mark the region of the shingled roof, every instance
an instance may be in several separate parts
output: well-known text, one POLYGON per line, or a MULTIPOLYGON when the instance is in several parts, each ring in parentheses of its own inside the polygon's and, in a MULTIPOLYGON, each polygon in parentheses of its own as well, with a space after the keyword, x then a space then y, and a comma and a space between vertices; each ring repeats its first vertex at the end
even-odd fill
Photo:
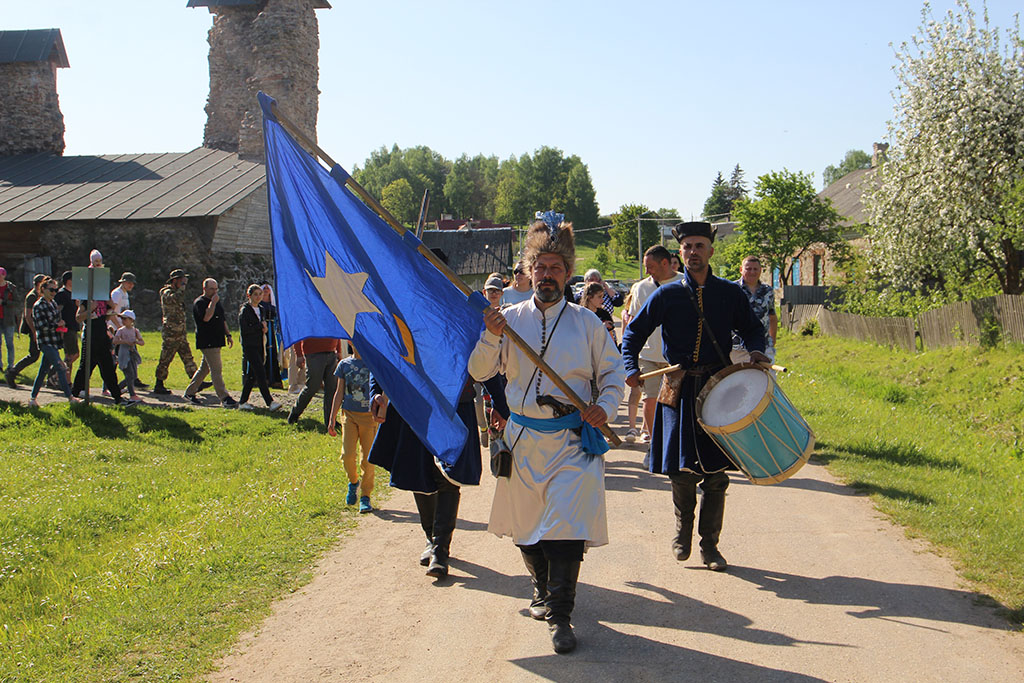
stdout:
POLYGON ((819 193, 819 197, 830 199, 835 210, 846 218, 839 225, 848 228, 856 228, 867 223, 868 217, 863 202, 863 196, 874 174, 874 168, 854 170, 841 178, 835 181, 819 193))
POLYGON ((232 153, 200 147, 187 153, 139 154, 93 156, 60 156, 41 154, 0 157, 0 223, 66 220, 134 220, 187 217, 218 216, 261 187, 265 180, 265 166, 241 159, 232 153))
POLYGON ((65 48, 62 39, 60 29, 52 29, 20 30, 10 30, 0 31, 0 63, 31 62, 37 62, 54 60, 58 68, 66 68, 70 66, 65 48))
POLYGON ((428 230, 423 232, 422 240, 425 245, 431 248, 441 248, 448 257, 449 264, 453 271, 460 275, 476 274, 509 271, 512 261, 512 231, 508 227, 494 229, 464 230, 428 230))

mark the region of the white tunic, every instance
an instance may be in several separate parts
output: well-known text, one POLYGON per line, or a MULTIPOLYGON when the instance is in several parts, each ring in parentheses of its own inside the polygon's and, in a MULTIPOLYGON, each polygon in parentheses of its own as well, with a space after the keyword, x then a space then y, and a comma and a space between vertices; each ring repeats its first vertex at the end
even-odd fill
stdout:
MULTIPOLYGON (((601 546, 608 542, 604 482, 604 458, 583 453, 580 437, 570 430, 546 433, 509 423, 504 437, 514 453, 511 477, 498 479, 488 529, 498 536, 511 536, 517 545, 531 545, 541 540, 585 540, 587 546, 601 546)), ((625 374, 622 359, 604 325, 593 312, 564 301, 540 312, 532 298, 502 310, 509 325, 537 352, 542 349, 542 329, 550 342, 544 359, 585 402, 591 398, 591 380, 597 380, 599 406, 613 419, 624 393, 625 374), (560 322, 555 323, 564 308, 560 322)), ((554 418, 551 407, 537 405, 536 396, 547 394, 568 405, 568 399, 536 366, 509 340, 484 331, 469 360, 469 373, 479 381, 503 372, 508 380, 506 395, 510 411, 534 418, 554 418)))

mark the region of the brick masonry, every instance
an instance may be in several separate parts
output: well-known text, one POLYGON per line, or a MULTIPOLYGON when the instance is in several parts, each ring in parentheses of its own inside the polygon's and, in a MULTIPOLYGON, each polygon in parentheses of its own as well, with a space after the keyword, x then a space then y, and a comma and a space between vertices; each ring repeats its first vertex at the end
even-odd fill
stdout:
POLYGON ((0 63, 0 156, 41 152, 62 154, 64 150, 64 119, 60 110, 56 86, 56 69, 49 61, 37 62, 0 63))
POLYGON ((260 9, 241 7, 213 7, 214 21, 209 33, 210 92, 206 108, 208 119, 204 135, 204 146, 238 153, 244 159, 264 161, 261 115, 255 95, 262 90, 276 99, 286 115, 314 140, 318 111, 318 26, 311 0, 267 0, 260 9))

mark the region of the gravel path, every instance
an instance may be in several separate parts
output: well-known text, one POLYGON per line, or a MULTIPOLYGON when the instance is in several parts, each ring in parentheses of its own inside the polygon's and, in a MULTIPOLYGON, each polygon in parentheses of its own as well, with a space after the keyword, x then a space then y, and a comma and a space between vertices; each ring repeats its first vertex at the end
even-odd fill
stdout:
POLYGON ((529 582, 516 547, 485 532, 494 482, 487 473, 481 487, 464 489, 450 577, 435 583, 417 562, 423 543, 411 494, 398 492, 320 562, 310 584, 275 604, 272 615, 254 632, 245 634, 209 681, 379 681, 542 680, 594 682, 606 680, 673 681, 694 677, 718 681, 1024 681, 1024 634, 1014 632, 960 580, 949 562, 883 519, 866 498, 837 483, 822 466, 810 465, 784 484, 759 488, 736 476, 730 489, 721 549, 732 565, 726 574, 707 571, 696 556, 680 564, 669 551, 673 520, 667 479, 644 472, 640 446, 609 451, 607 474, 610 545, 590 551, 582 567, 574 623, 581 646, 571 655, 554 655, 545 625, 527 617, 529 582))

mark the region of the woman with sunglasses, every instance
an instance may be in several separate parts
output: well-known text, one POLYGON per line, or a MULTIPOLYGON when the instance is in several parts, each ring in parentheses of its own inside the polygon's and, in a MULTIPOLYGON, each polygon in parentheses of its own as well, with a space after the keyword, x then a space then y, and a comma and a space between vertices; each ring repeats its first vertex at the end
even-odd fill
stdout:
POLYGON ((51 368, 57 369, 56 375, 61 389, 69 401, 73 403, 77 401, 72 395, 67 379, 67 373, 60 358, 60 350, 63 346, 63 331, 57 331, 64 326, 59 306, 53 301, 58 289, 57 282, 50 277, 42 282, 40 297, 33 306, 32 313, 37 344, 42 357, 29 402, 29 406, 38 406, 37 397, 45 379, 51 368))

